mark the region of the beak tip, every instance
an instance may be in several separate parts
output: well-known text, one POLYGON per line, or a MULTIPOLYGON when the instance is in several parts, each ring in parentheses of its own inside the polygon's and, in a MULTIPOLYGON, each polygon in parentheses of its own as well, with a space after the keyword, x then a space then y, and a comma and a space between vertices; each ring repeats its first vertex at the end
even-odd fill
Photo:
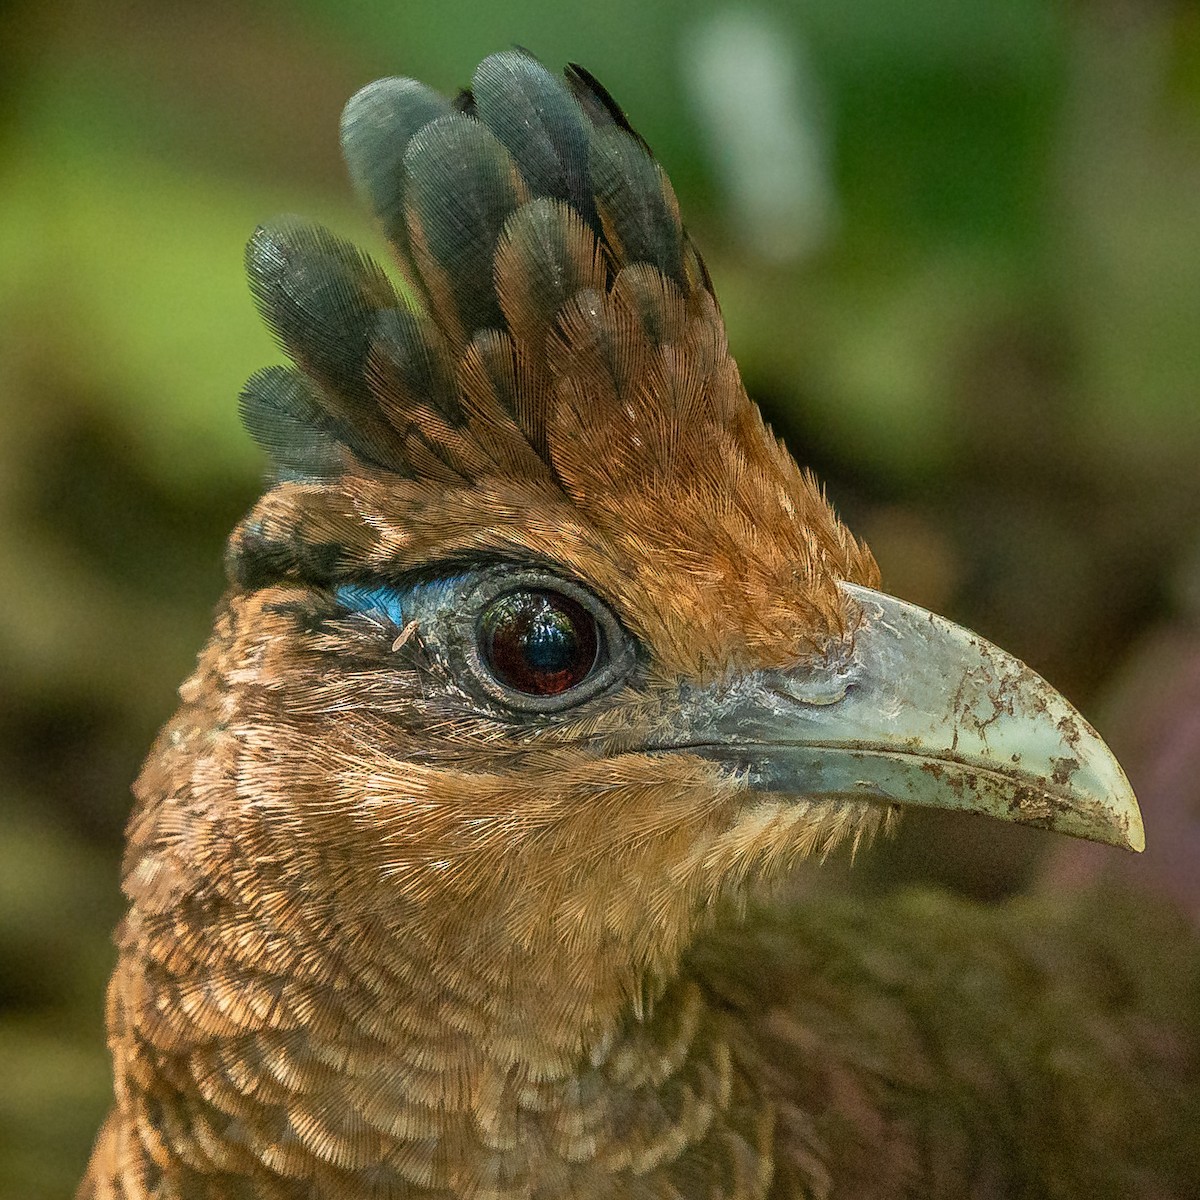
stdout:
POLYGON ((1077 782, 1084 785, 1059 796, 1059 802, 1067 805, 1066 811, 1059 810, 1064 820, 1051 826, 1061 832, 1139 854, 1145 849, 1145 832, 1142 814, 1134 792, 1118 762, 1098 735, 1093 734, 1094 743, 1089 749, 1094 768, 1087 779, 1077 782))
POLYGON ((1144 851, 1146 844, 1144 826, 1141 815, 1135 803, 1133 814, 1133 818, 1130 822, 1125 832, 1125 845, 1131 852, 1140 853, 1144 851))
MULTIPOLYGON (((1143 819, 1137 799, 1121 771, 1121 778, 1125 786, 1109 793, 1110 798, 1093 820, 1099 819, 1092 837, 1123 850, 1141 854, 1145 848, 1145 831, 1143 819)), ((1119 771, 1114 758, 1113 765, 1119 771)))
POLYGON ((1136 853, 1143 852, 1146 844, 1144 822, 1137 798, 1124 771, 1110 750, 1096 735, 1101 752, 1107 753, 1110 765, 1109 801, 1107 806, 1110 826, 1114 835, 1112 843, 1120 848, 1136 853))

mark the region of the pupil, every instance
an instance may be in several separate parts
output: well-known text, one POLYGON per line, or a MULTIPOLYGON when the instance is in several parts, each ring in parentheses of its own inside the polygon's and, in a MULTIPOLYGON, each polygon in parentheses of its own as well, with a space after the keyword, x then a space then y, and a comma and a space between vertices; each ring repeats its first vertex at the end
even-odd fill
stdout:
POLYGON ((557 695, 577 685, 588 676, 596 662, 599 642, 595 620, 581 604, 562 594, 541 590, 524 590, 500 597, 485 611, 481 624, 480 648, 483 659, 496 678, 510 688, 531 695, 557 695))

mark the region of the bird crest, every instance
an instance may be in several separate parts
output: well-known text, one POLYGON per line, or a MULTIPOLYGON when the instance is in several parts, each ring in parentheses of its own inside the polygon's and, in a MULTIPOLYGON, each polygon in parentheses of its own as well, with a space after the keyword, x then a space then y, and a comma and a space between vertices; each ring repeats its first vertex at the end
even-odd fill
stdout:
MULTIPOLYGON (((403 296, 380 267, 355 247, 325 230, 286 218, 258 229, 247 250, 247 266, 258 307, 299 369, 270 368, 249 381, 241 401, 245 422, 285 478, 322 478, 346 469, 346 451, 361 463, 415 479, 475 478, 482 472, 518 473, 531 448, 553 469, 552 447, 575 376, 592 375, 589 399, 620 391, 642 418, 665 417, 663 393, 628 386, 650 370, 648 350, 686 341, 693 322, 721 330, 706 270, 681 224, 671 183, 605 90, 580 67, 558 78, 525 52, 511 50, 483 60, 469 89, 452 102, 415 80, 388 77, 361 90, 347 105, 342 122, 343 147, 354 185, 375 214, 409 286, 403 296)), ((721 363, 724 345, 710 335, 709 355, 691 368, 701 389, 721 363)), ((585 424, 605 427, 612 415, 593 407, 585 424)))

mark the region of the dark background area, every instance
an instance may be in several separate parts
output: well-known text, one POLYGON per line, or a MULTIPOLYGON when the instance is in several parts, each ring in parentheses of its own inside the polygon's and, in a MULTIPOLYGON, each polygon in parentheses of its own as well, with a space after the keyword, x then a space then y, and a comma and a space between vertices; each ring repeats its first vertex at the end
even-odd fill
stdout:
MULTIPOLYGON (((259 490, 262 465, 237 423, 235 397, 246 375, 280 356, 255 317, 241 271, 242 245, 259 220, 298 211, 379 249, 378 239, 352 203, 336 145, 339 107, 358 86, 382 74, 410 74, 452 91, 487 52, 519 42, 553 65, 580 60, 609 86, 672 174, 688 224, 708 259, 748 388, 881 562, 889 589, 968 624, 1030 662, 1086 711, 1125 759, 1146 808, 1149 843, 1194 875, 1171 822, 1200 792, 1200 16, 1195 4, 1094 0, 812 0, 733 5, 695 0, 341 3, 336 0, 86 0, 0 8, 0 830, 0 1198, 70 1195, 111 1092, 101 1018, 130 780, 204 639, 221 586, 221 542, 259 490)), ((877 887, 927 877, 990 899, 1030 885, 1068 887, 1116 860, 1065 849, 1061 839, 983 822, 916 820, 856 868, 852 886, 877 887)))

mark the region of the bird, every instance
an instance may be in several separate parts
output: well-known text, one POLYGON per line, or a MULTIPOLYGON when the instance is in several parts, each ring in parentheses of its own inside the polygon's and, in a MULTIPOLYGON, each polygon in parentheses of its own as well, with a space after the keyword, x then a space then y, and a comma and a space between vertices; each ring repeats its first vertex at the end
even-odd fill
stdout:
POLYGON ((453 98, 403 76, 369 83, 347 103, 340 130, 350 176, 395 256, 390 270, 332 231, 286 216, 258 228, 245 253, 252 296, 289 360, 253 375, 239 399, 243 422, 272 465, 268 487, 228 540, 225 591, 208 641, 137 781, 121 876, 127 903, 105 1010, 116 1097, 77 1193, 80 1200, 400 1200, 631 1200, 1200 1196, 1200 949, 1189 923, 1129 892, 1026 897, 990 906, 920 887, 882 896, 773 889, 801 862, 861 852, 915 806, 1018 822, 1137 852, 1145 843, 1138 803, 1114 755, 1073 706, 1028 667, 972 632, 882 591, 877 563, 766 424, 743 386, 709 276, 663 169, 607 90, 582 66, 554 73, 524 49, 491 54, 453 98))

